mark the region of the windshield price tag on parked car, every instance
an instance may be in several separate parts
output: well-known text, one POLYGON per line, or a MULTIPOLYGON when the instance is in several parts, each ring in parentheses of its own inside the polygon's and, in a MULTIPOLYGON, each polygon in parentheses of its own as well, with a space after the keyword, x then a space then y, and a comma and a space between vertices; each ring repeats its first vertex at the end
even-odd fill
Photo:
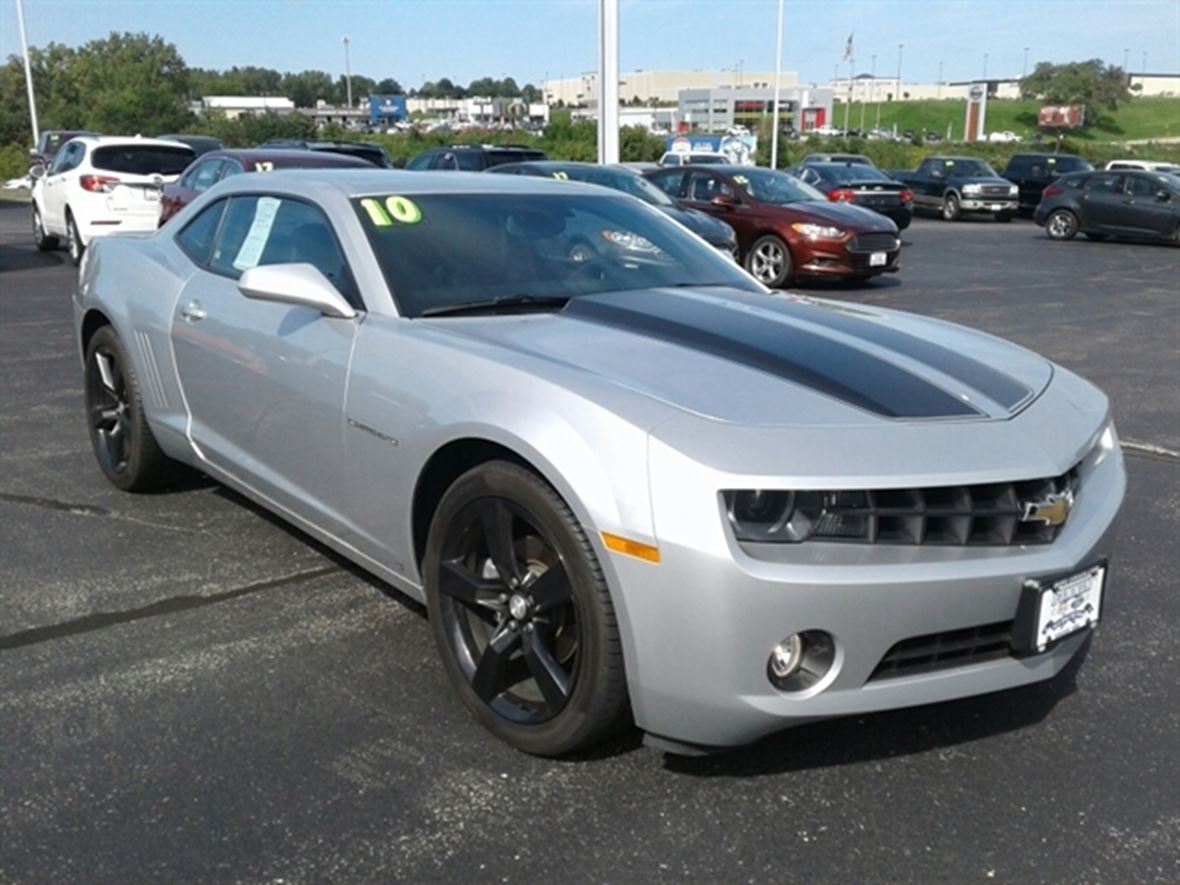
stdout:
POLYGON ((361 205, 374 225, 380 227, 390 227, 396 222, 403 224, 415 224, 422 220, 422 213, 418 205, 408 198, 394 195, 387 198, 382 202, 373 198, 365 198, 361 200, 361 205))

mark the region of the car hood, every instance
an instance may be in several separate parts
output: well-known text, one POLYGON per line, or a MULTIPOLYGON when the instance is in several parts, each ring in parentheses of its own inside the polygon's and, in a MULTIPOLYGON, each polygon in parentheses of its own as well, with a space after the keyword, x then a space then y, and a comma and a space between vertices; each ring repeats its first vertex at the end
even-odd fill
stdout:
POLYGON ((670 206, 660 206, 661 211, 680 223, 712 245, 718 246, 731 245, 735 242, 736 236, 732 228, 728 225, 702 212, 696 210, 670 206))
POLYGON ((896 225, 891 220, 877 212, 852 204, 810 200, 778 206, 766 203, 759 204, 759 208, 789 216, 791 221, 799 221, 840 225, 854 230, 859 233, 878 232, 897 233, 896 225))
POLYGON ((1045 389, 1054 373, 1051 364, 1035 354, 1001 340, 953 325, 897 312, 791 296, 765 295, 727 288, 632 290, 576 297, 557 313, 426 319, 432 326, 514 352, 516 356, 499 355, 541 377, 553 376, 546 363, 575 370, 690 413, 716 421, 772 426, 875 424, 922 421, 1004 421, 1021 411, 1045 389))
POLYGON ((956 184, 961 185, 976 184, 981 185, 1002 186, 1006 188, 1011 186, 1012 182, 1007 179, 996 176, 955 176, 953 179, 956 184))

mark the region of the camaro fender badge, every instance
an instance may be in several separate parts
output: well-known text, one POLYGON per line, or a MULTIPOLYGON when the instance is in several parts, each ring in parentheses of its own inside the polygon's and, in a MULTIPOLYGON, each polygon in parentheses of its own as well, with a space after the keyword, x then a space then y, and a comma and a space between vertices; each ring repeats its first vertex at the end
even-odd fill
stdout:
POLYGON ((1023 509, 1021 517, 1021 522, 1039 522, 1049 526, 1059 526, 1064 523, 1074 504, 1074 495, 1071 489, 1060 493, 1052 493, 1042 499, 1023 502, 1023 509))
POLYGON ((350 417, 346 419, 348 425, 361 431, 369 434, 395 447, 399 445, 399 441, 395 438, 381 432, 350 417))

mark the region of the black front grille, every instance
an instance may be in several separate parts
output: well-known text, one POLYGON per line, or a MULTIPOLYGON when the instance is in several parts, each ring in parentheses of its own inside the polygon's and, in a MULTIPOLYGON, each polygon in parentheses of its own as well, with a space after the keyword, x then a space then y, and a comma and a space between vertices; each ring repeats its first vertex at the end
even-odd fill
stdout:
POLYGON ((902 489, 796 493, 796 506, 805 511, 819 514, 814 537, 819 540, 905 545, 998 546, 1051 543, 1062 525, 1051 525, 1045 520, 1025 519, 1029 504, 1048 501, 1050 495, 1074 494, 1079 480, 1076 469, 1055 478, 973 485, 902 489))
POLYGON ((981 189, 981 195, 988 197, 1009 197, 1009 186, 983 186, 981 189))
POLYGON ((1007 621, 982 626, 920 636, 897 642, 886 654, 870 676, 869 681, 901 677, 1006 657, 1011 654, 1013 621, 1007 621))
POLYGON ((856 236, 848 247, 849 251, 861 251, 865 252, 880 251, 889 251, 899 248, 900 244, 899 238, 894 234, 886 232, 863 233, 856 236))

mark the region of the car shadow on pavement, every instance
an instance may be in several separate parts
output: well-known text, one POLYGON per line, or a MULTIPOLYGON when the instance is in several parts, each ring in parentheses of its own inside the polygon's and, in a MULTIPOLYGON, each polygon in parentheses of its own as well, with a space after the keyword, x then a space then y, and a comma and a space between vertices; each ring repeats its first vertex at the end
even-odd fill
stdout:
POLYGON ((781 732, 734 752, 704 757, 665 756, 665 768, 671 772, 700 777, 752 777, 878 761, 948 748, 1036 725, 1047 717, 1057 704, 1076 691, 1076 675, 1090 649, 1089 637, 1073 660, 1054 679, 1019 688, 960 700, 900 710, 818 722, 781 732))
POLYGON ((31 245, 27 247, 16 247, 9 245, 0 245, 0 273, 61 266, 67 259, 64 252, 41 252, 31 245))

